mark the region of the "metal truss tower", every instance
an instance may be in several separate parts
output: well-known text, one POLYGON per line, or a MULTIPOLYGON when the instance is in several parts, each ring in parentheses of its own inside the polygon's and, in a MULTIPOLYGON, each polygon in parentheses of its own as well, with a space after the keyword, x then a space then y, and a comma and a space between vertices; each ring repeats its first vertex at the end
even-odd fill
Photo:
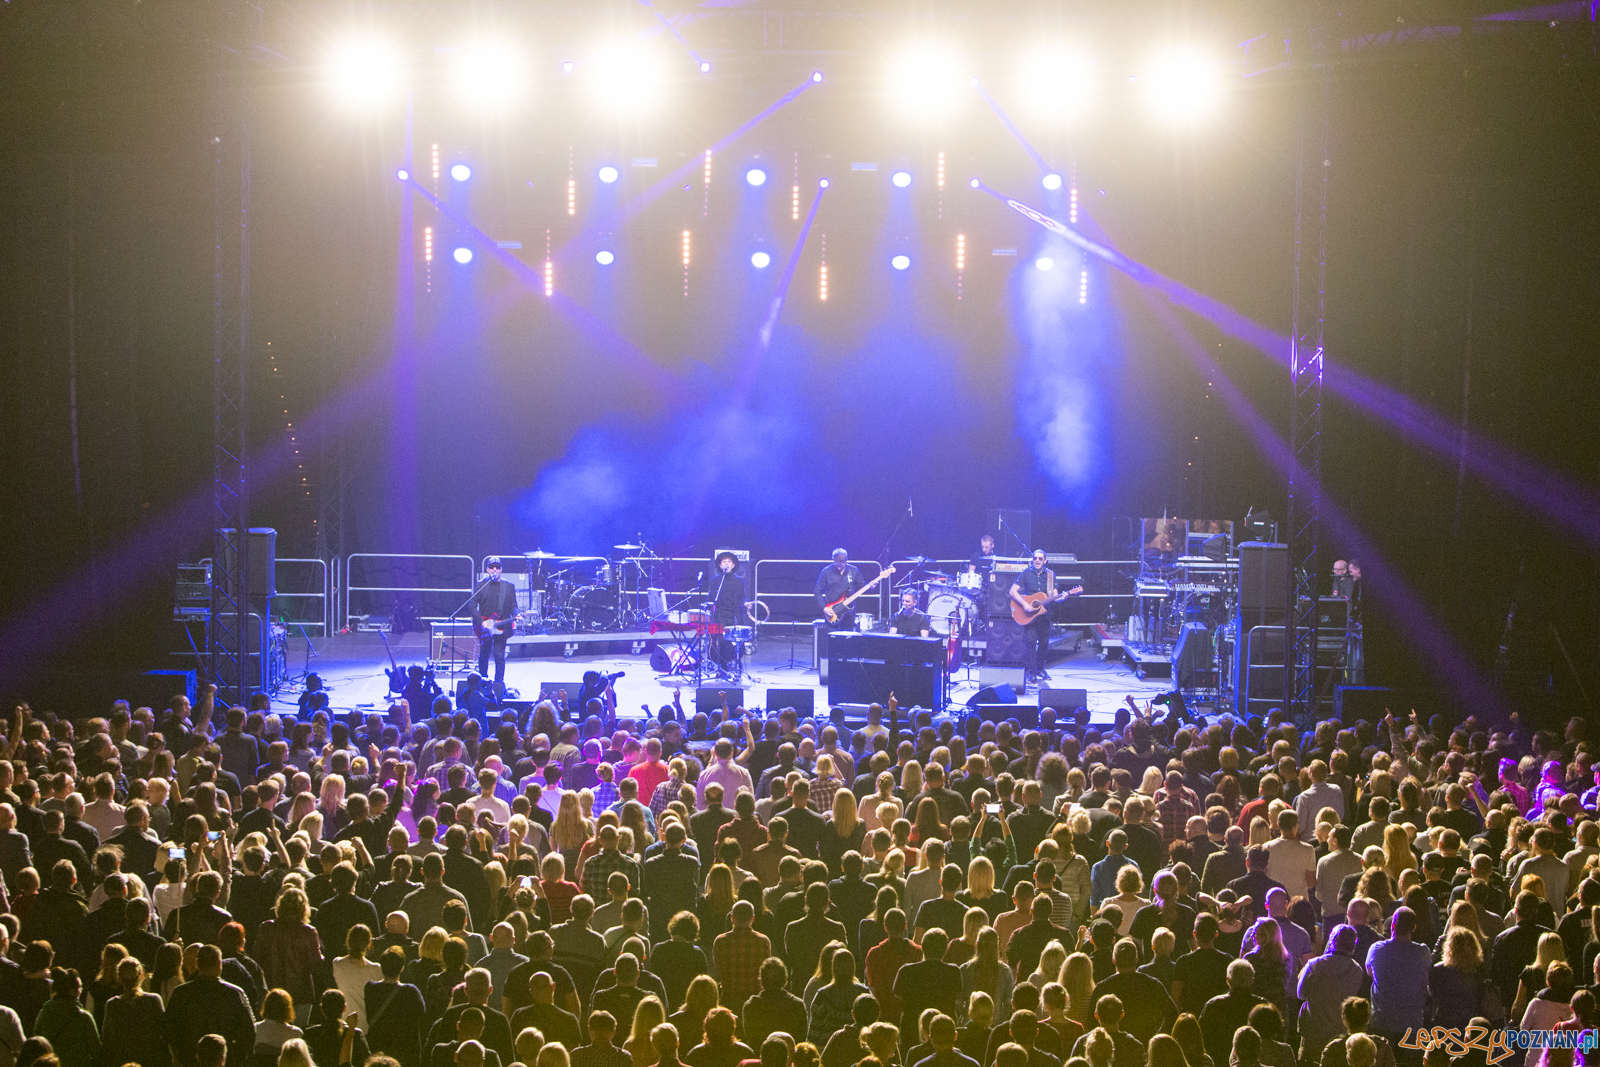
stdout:
POLYGON ((222 2, 215 9, 216 24, 211 47, 213 61, 212 140, 214 172, 213 465, 212 603, 207 638, 212 679, 219 688, 218 699, 243 703, 252 684, 251 645, 247 456, 248 420, 248 198, 250 167, 247 133, 247 45, 253 10, 247 3, 222 2))
POLYGON ((1286 619, 1284 708, 1306 728, 1315 720, 1317 692, 1317 618, 1320 566, 1320 468, 1323 424, 1324 330, 1328 191, 1330 175, 1329 141, 1332 59, 1330 13, 1323 0, 1301 0, 1300 24, 1291 28, 1295 69, 1302 94, 1298 118, 1293 320, 1290 359, 1290 445, 1292 462, 1288 484, 1286 535, 1289 569, 1286 619))

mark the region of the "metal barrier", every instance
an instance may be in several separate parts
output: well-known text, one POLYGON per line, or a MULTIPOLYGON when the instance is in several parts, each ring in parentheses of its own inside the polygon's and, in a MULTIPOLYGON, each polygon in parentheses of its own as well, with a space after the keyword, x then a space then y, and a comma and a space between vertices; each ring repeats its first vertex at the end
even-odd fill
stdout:
MULTIPOLYGON (((832 563, 831 559, 759 560, 752 569, 751 598, 765 603, 772 613, 763 627, 809 628, 820 615, 816 607, 813 592, 819 572, 832 563)), ((893 613, 887 609, 891 602, 886 581, 874 591, 856 602, 858 606, 876 600, 876 609, 872 613, 884 618, 893 613)), ((865 580, 872 581, 885 568, 871 560, 853 562, 862 572, 865 580)))
POLYGON ((326 636, 330 631, 330 617, 329 568, 327 562, 317 559, 292 559, 279 557, 275 562, 275 592, 273 610, 291 630, 302 626, 316 631, 319 636, 326 636))
POLYGON ((476 563, 470 555, 452 555, 360 553, 347 556, 345 566, 345 602, 343 625, 348 627, 362 616, 374 614, 392 614, 396 603, 403 597, 414 598, 417 618, 421 621, 447 620, 476 587, 476 563))

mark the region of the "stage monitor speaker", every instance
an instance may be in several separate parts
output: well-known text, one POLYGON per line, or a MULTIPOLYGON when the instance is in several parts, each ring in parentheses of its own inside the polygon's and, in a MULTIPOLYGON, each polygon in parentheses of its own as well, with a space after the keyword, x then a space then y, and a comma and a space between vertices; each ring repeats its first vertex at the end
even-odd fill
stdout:
POLYGON ((1287 606, 1289 561, 1287 545, 1282 543, 1245 542, 1237 546, 1240 564, 1239 605, 1247 620, 1255 613, 1277 611, 1279 621, 1287 606))
POLYGON ((1037 728, 1039 721, 1039 706, 1031 704, 1017 704, 994 703, 977 705, 973 711, 984 721, 998 722, 1016 718, 1022 727, 1030 729, 1037 728))
POLYGON ((692 669, 694 662, 694 655, 691 650, 669 645, 658 645, 650 652, 650 664, 653 671, 659 674, 667 674, 686 669, 692 669))
MULTIPOLYGON (((562 690, 566 690, 569 707, 576 701, 583 687, 583 683, 581 679, 569 682, 542 682, 540 686, 538 700, 548 700, 555 701, 562 690)), ((561 716, 558 709, 558 721, 561 716)), ((551 739, 553 744, 558 739, 551 739)))
POLYGON ((1065 712, 1070 714, 1078 709, 1087 707, 1087 690, 1080 688, 1053 688, 1041 687, 1039 694, 1039 703, 1042 708, 1048 707, 1058 711, 1058 723, 1060 719, 1060 713, 1065 712))
POLYGON ((1003 618, 989 618, 986 624, 986 645, 984 663, 993 665, 1020 667, 1026 665, 1026 645, 1022 628, 1009 615, 1003 618))
POLYGON ((1031 509, 988 509, 986 513, 987 524, 983 530, 994 537, 997 555, 1012 557, 1028 556, 1032 550, 1031 509))
MULTIPOLYGON (((263 599, 275 596, 275 552, 276 532, 275 528, 249 528, 248 533, 249 594, 252 605, 260 604, 263 599)), ((231 547, 224 562, 227 569, 231 574, 238 565, 231 547)), ((224 531, 230 535, 230 543, 235 530, 224 531)))
POLYGON ((1017 704, 1017 698, 1016 693, 1012 685, 1003 683, 998 685, 991 685, 983 687, 968 700, 968 707, 974 707, 984 704, 1017 704))
POLYGON ((744 706, 744 691, 742 687, 724 686, 702 686, 695 691, 695 711, 709 714, 712 711, 720 711, 722 707, 722 694, 726 694, 728 705, 730 710, 744 706))
POLYGON ((769 712, 776 709, 794 708, 802 719, 811 718, 815 715, 815 690, 810 688, 768 688, 765 695, 766 707, 769 712))
POLYGON ((1010 685, 1019 690, 1025 688, 1026 672, 1022 666, 1007 666, 984 664, 979 667, 979 686, 989 686, 1010 685))
POLYGON ((1172 675, 1179 690, 1196 689, 1199 684, 1196 680, 1200 672, 1210 672, 1214 670, 1215 660, 1210 632, 1203 623, 1192 622, 1183 624, 1172 658, 1172 675))

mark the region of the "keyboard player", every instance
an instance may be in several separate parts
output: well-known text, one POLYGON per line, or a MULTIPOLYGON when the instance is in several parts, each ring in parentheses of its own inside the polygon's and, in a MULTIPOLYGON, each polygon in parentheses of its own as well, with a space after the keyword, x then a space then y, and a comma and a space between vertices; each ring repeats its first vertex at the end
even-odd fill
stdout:
POLYGON ((929 637, 931 628, 929 616, 918 609, 918 597, 914 591, 908 590, 901 593, 900 609, 889 621, 889 633, 905 636, 929 637))

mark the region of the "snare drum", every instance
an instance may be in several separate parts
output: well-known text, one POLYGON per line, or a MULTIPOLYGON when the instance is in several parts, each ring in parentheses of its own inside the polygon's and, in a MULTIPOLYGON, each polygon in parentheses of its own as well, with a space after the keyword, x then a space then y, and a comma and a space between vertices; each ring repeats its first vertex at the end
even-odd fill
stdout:
POLYGON ((755 631, 753 627, 747 626, 729 626, 724 628, 723 633, 724 638, 730 642, 743 644, 753 642, 755 637, 755 631))
POLYGON ((605 563, 600 565, 596 573, 595 585, 606 586, 613 584, 613 570, 610 563, 605 563))
POLYGON ((873 615, 866 613, 859 613, 854 616, 855 628, 857 632, 870 632, 874 629, 875 619, 873 615))
POLYGON ((962 573, 957 576, 956 584, 958 588, 976 593, 982 590, 983 584, 983 576, 975 572, 962 573))

